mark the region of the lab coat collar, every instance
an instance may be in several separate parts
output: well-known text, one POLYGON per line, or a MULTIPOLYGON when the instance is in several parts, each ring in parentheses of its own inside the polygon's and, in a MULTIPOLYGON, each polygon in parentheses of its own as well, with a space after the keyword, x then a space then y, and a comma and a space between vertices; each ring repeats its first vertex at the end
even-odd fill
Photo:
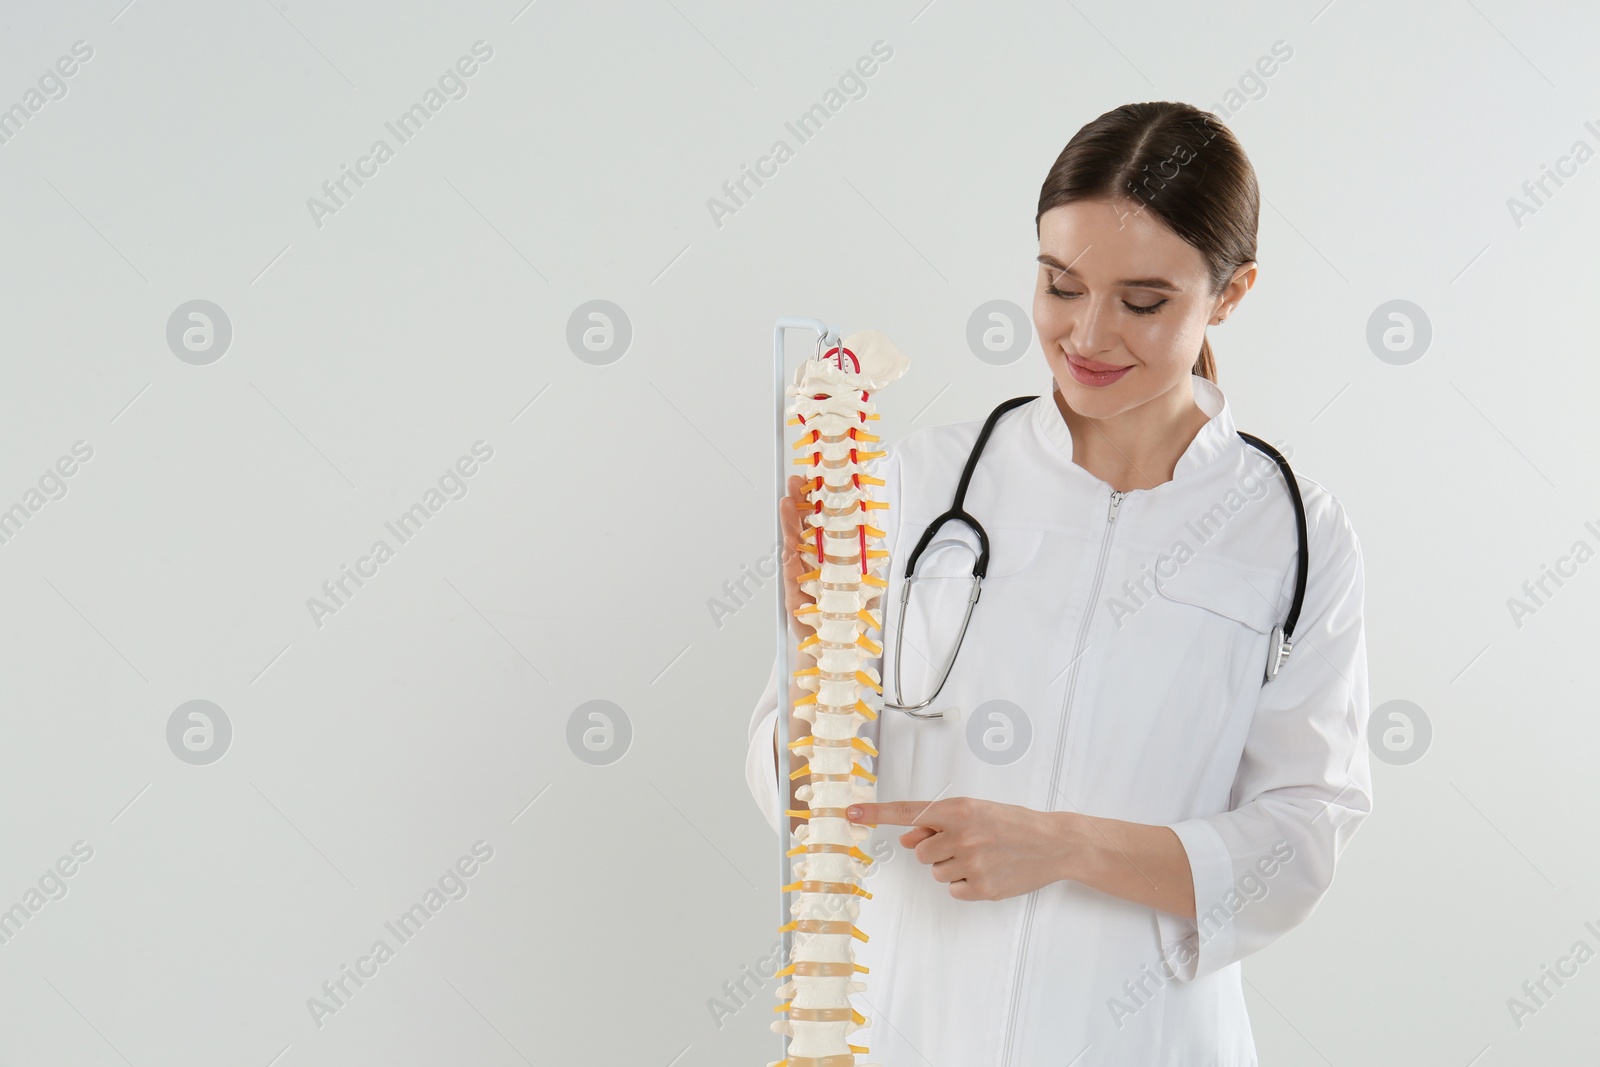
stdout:
MULTIPOLYGON (((1198 432, 1176 463, 1173 480, 1183 477, 1187 472, 1200 469, 1217 457, 1240 443, 1229 404, 1220 388, 1210 380, 1196 374, 1191 374, 1195 403, 1211 418, 1198 432)), ((1061 415, 1055 400, 1056 384, 1051 376, 1049 389, 1034 404, 1034 422, 1040 433, 1053 444, 1071 462, 1073 455, 1073 445, 1069 427, 1061 415)))

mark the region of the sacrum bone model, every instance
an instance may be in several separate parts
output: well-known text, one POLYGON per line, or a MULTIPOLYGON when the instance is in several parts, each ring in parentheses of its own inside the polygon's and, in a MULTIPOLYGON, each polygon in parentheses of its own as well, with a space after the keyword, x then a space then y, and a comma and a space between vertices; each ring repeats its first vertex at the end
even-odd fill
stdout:
POLYGON ((777 974, 791 979, 776 990, 788 1017, 774 1021, 771 1029, 790 1038, 787 1058, 767 1067, 856 1067, 855 1054, 869 1052, 846 1038, 868 1020, 853 1008, 848 996, 867 987, 853 975, 866 970, 855 963, 852 938, 868 939, 855 925, 861 899, 872 896, 860 884, 871 859, 860 847, 870 830, 847 821, 846 809, 851 803, 875 800, 875 777, 857 758, 878 753, 856 730, 882 710, 882 677, 868 660, 881 660, 882 646, 867 636, 869 628, 882 636, 882 594, 887 586, 888 551, 870 546, 886 538, 871 514, 889 503, 873 498, 868 488, 886 484, 866 471, 885 452, 869 448, 881 439, 865 429, 879 417, 870 393, 904 375, 909 361, 881 332, 863 330, 801 365, 786 393, 794 397, 787 424, 805 429, 793 446, 810 475, 802 504, 802 538, 799 548, 817 567, 800 577, 800 587, 816 601, 795 611, 796 619, 815 630, 794 649, 815 662, 793 674, 806 695, 793 702, 794 714, 811 723, 811 735, 789 743, 809 760, 790 777, 810 776, 794 793, 809 808, 787 811, 805 821, 794 830, 794 882, 782 888, 797 895, 781 932, 793 931, 791 962, 777 974))

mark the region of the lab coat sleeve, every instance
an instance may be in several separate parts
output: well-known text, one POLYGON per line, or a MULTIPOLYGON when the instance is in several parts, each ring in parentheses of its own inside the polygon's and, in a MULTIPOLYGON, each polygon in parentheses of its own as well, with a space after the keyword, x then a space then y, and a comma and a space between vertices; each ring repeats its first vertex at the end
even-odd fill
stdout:
POLYGON ((1306 486, 1309 528, 1309 581, 1289 660, 1275 679, 1261 687, 1231 792, 1229 811, 1172 823, 1190 861, 1195 890, 1196 920, 1156 911, 1163 955, 1176 979, 1190 982, 1262 949, 1306 919, 1331 886, 1337 858, 1370 811, 1372 798, 1367 730, 1369 695, 1363 614, 1364 571, 1359 541, 1340 502, 1318 487, 1306 486))
MULTIPOLYGON (((787 807, 787 798, 779 795, 775 750, 778 704, 778 657, 775 652, 773 665, 766 687, 758 700, 750 719, 746 765, 746 779, 753 798, 774 831, 779 832, 781 811, 787 807)), ((890 506, 872 513, 874 523, 887 534, 883 543, 891 553, 891 563, 896 557, 901 499, 900 455, 893 444, 885 446, 885 454, 868 465, 868 472, 885 480, 884 485, 876 489, 890 506)), ((783 580, 781 559, 778 579, 783 580)))

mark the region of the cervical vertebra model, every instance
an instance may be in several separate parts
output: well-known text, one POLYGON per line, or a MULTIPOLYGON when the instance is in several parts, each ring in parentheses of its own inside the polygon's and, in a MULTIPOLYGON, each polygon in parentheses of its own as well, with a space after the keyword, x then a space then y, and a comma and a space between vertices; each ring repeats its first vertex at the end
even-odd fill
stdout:
POLYGON ((883 702, 880 673, 867 661, 881 659, 882 647, 866 635, 870 628, 882 635, 882 607, 869 609, 887 587, 888 552, 871 546, 886 536, 873 522, 872 511, 889 507, 870 492, 885 481, 866 473, 869 462, 885 454, 870 447, 881 440, 865 428, 879 417, 869 394, 903 375, 909 361, 881 332, 864 330, 800 367, 787 393, 794 397, 787 423, 805 431, 793 446, 809 479, 805 487, 800 552, 817 566, 800 577, 800 587, 816 601, 795 611, 796 619, 815 630, 795 650, 813 663, 794 672, 797 684, 809 694, 794 702, 794 713, 811 724, 811 736, 796 738, 789 746, 809 759, 790 778, 810 775, 794 796, 810 806, 787 814, 807 820, 794 831, 793 870, 797 880, 782 890, 798 894, 789 910, 795 919, 779 929, 794 932, 791 963, 777 974, 791 979, 776 990, 788 1017, 774 1021, 772 1029, 791 1038, 787 1057, 767 1067, 856 1067, 855 1055, 869 1049, 848 1043, 847 1035, 867 1024, 848 996, 867 987, 857 980, 852 938, 868 939, 854 924, 861 899, 871 897, 860 885, 871 859, 860 847, 870 830, 847 821, 845 809, 852 803, 875 799, 875 777, 858 759, 878 755, 869 740, 855 736, 862 723, 877 718, 883 702))

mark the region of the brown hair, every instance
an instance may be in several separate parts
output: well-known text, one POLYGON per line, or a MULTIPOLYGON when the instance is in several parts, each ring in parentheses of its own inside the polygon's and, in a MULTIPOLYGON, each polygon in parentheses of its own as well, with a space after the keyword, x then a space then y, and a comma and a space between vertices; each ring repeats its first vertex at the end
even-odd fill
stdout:
MULTIPOLYGON (((1071 138, 1052 166, 1041 188, 1036 224, 1037 238, 1040 216, 1053 207, 1084 199, 1136 198, 1207 259, 1212 294, 1219 294, 1238 267, 1255 259, 1260 195, 1254 170, 1234 135, 1211 113, 1180 102, 1147 102, 1122 105, 1087 123, 1071 138)), ((1208 340, 1203 342, 1192 372, 1216 382, 1216 368, 1208 340)))

